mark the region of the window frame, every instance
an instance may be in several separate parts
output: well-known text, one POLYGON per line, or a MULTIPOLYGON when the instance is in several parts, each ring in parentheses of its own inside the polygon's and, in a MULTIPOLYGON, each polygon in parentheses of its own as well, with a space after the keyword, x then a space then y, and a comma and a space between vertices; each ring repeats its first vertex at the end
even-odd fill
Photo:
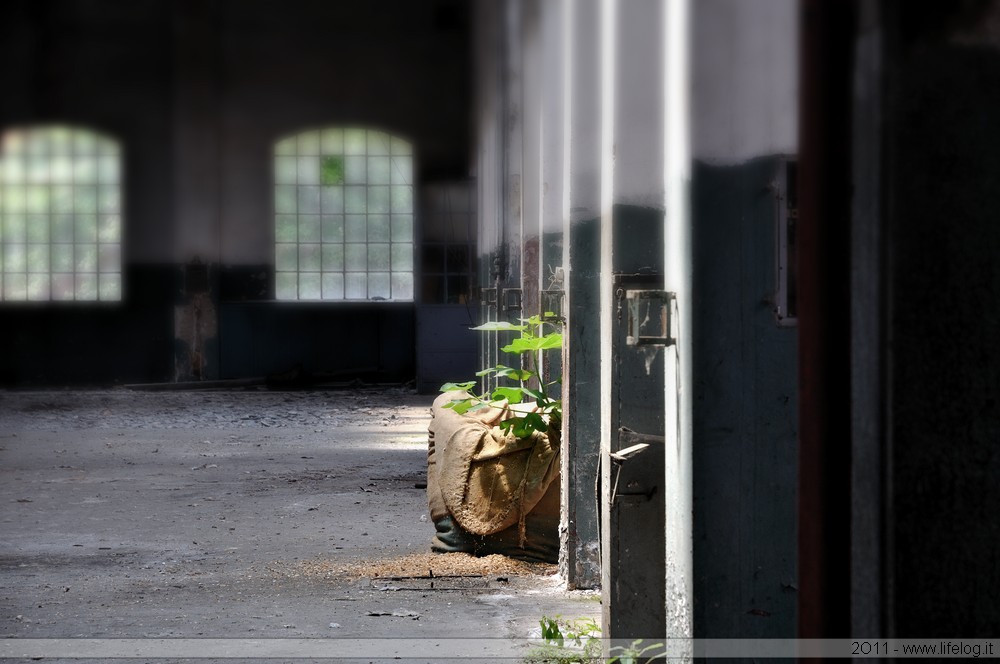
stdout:
POLYGON ((393 302, 412 303, 416 302, 416 220, 417 212, 416 161, 413 145, 407 138, 376 127, 356 125, 328 125, 304 129, 280 136, 271 145, 271 219, 273 235, 273 297, 276 302, 339 303, 393 302))
POLYGON ((124 302, 126 293, 124 272, 125 226, 124 145, 116 136, 94 127, 68 122, 48 122, 9 125, 0 129, 0 306, 33 305, 61 305, 116 306, 124 302), (24 278, 23 285, 11 287, 11 276, 24 278), (23 248, 19 258, 17 247, 23 248), (23 238, 16 237, 23 229, 23 238))

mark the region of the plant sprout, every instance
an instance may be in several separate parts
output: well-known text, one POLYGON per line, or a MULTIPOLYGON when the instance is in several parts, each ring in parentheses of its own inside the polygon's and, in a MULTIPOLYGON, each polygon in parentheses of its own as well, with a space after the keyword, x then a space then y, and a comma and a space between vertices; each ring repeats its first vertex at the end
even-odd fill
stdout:
MULTIPOLYGON (((461 414, 489 407, 499 408, 514 414, 498 423, 501 429, 519 438, 526 437, 535 431, 545 433, 551 428, 558 429, 561 419, 561 399, 550 395, 550 389, 561 383, 561 379, 545 383, 539 373, 544 351, 562 348, 562 336, 560 332, 545 332, 544 328, 555 324, 536 315, 521 320, 521 324, 498 321, 489 322, 471 329, 488 332, 520 332, 519 336, 499 350, 520 357, 520 368, 498 364, 476 373, 478 377, 494 376, 508 383, 480 395, 473 394, 477 381, 443 384, 441 392, 458 390, 470 393, 469 397, 452 401, 443 406, 461 414), (510 407, 534 401, 536 410, 523 413, 510 407)), ((557 387, 554 391, 558 397, 559 392, 557 387)))

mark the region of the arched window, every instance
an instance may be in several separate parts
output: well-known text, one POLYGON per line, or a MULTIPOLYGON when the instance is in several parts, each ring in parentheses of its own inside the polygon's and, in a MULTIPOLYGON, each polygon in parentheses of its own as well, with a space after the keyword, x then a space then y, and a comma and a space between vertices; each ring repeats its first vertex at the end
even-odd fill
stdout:
POLYGON ((121 154, 118 141, 85 128, 56 125, 7 128, 0 138, 0 301, 116 301, 122 298, 122 253, 121 154))
POLYGON ((409 142, 381 131, 362 128, 329 128, 308 131, 277 141, 274 151, 275 293, 279 300, 380 300, 413 301, 413 232, 414 224, 413 151, 409 142))

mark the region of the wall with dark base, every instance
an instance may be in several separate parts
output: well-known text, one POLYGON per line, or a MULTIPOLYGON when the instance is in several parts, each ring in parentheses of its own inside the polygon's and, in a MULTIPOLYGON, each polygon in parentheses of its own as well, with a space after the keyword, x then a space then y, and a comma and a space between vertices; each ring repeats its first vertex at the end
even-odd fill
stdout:
POLYGON ((797 577, 796 556, 797 417, 796 328, 777 326, 771 299, 776 286, 775 229, 778 202, 771 187, 781 162, 775 158, 759 158, 739 165, 719 166, 697 163, 692 180, 693 323, 694 427, 694 628, 698 638, 791 638, 796 632, 797 577))
POLYGON ((413 142, 418 186, 432 180, 466 178, 469 147, 468 9, 458 0, 417 3, 388 0, 375 3, 276 2, 265 0, 202 2, 149 0, 122 5, 71 0, 14 1, 0 9, 0 75, 5 82, 0 102, 0 127, 51 122, 90 126, 117 138, 123 147, 125 301, 119 304, 2 304, 0 342, 10 349, 0 361, 0 380, 6 385, 105 384, 259 376, 300 366, 315 372, 349 375, 355 369, 382 381, 414 378, 414 304, 294 304, 273 302, 273 238, 271 145, 284 134, 327 124, 363 125, 391 131, 413 142), (191 284, 192 265, 206 277, 191 284))
POLYGON ((33 387, 69 384, 85 386, 106 386, 126 383, 167 381, 173 377, 174 336, 173 303, 178 291, 178 273, 172 266, 133 266, 124 271, 127 288, 121 303, 65 303, 57 306, 43 303, 4 304, 0 317, 0 344, 5 350, 0 355, 0 381, 4 386, 33 387))

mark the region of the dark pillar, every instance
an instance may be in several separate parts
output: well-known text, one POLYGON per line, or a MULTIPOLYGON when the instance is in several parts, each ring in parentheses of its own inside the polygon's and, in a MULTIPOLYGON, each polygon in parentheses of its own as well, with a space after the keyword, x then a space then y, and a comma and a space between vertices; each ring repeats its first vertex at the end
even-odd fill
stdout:
POLYGON ((799 634, 800 638, 848 637, 850 621, 850 432, 851 413, 849 360, 850 208, 851 73, 855 15, 855 3, 802 0, 800 142, 799 192, 800 202, 799 380, 800 384, 799 539, 799 634))

